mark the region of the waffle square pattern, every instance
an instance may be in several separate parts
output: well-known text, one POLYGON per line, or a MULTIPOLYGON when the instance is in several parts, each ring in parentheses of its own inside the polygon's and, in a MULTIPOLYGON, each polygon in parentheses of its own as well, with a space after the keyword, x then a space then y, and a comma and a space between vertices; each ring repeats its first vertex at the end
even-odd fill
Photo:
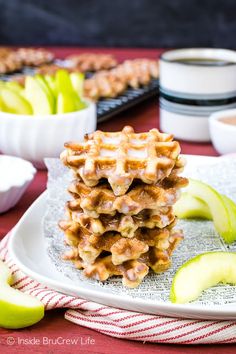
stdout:
POLYGON ((70 142, 65 144, 65 150, 61 155, 61 159, 66 166, 74 171, 75 178, 67 188, 71 198, 65 205, 65 219, 59 221, 59 227, 64 232, 65 240, 68 250, 62 257, 67 260, 73 262, 76 268, 83 269, 84 275, 102 282, 113 276, 121 276, 123 285, 132 288, 138 286, 150 270, 160 274, 171 266, 171 256, 183 237, 182 230, 174 230, 176 220, 173 210, 173 206, 180 196, 180 189, 186 186, 188 182, 186 178, 178 176, 183 169, 184 163, 179 156, 180 150, 178 142, 174 141, 171 135, 160 133, 157 129, 153 129, 146 133, 135 133, 132 127, 124 127, 121 132, 109 133, 98 131, 86 136, 83 143, 70 142))
POLYGON ((135 178, 147 184, 154 184, 170 175, 180 151, 180 147, 178 142, 174 141, 172 135, 160 133, 157 129, 153 129, 146 133, 134 133, 133 128, 126 126, 121 132, 111 133, 106 133, 98 131, 86 136, 84 143, 76 143, 70 142, 65 144, 66 150, 61 154, 61 158, 65 165, 72 168, 87 186, 96 186, 102 178, 107 179, 115 195, 125 195, 135 178))

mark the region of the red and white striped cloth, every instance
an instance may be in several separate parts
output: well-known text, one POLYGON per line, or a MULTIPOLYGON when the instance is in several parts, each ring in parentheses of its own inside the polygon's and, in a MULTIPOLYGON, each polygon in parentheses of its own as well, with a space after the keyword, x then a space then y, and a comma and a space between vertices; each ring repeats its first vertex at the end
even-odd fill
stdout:
POLYGON ((231 343, 236 343, 236 321, 220 321, 192 320, 151 315, 113 308, 89 301, 76 297, 68 296, 50 289, 27 276, 16 266, 10 258, 7 247, 8 243, 9 235, 0 242, 0 259, 6 262, 14 277, 14 287, 38 298, 45 306, 46 310, 58 308, 66 308, 65 318, 73 323, 93 329, 107 335, 119 338, 140 341, 145 341, 163 343, 194 344, 231 343))

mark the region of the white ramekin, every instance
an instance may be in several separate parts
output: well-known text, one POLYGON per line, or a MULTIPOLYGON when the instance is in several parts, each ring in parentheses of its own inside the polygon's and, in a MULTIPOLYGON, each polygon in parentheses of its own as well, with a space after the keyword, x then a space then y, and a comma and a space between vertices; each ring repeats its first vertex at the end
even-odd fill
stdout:
POLYGON ((227 124, 220 121, 219 119, 232 117, 236 118, 236 109, 231 109, 233 110, 227 110, 218 112, 211 115, 209 121, 210 134, 212 142, 216 150, 221 154, 225 154, 236 153, 236 125, 227 124))
POLYGON ((93 132, 96 127, 96 106, 93 102, 88 102, 88 107, 79 111, 63 114, 48 115, 44 116, 20 115, 0 112, 0 151, 5 154, 20 157, 32 162, 37 168, 45 168, 43 159, 47 157, 58 157, 63 149, 64 143, 71 140, 82 141, 84 134, 93 132))
POLYGON ((32 180, 36 171, 31 163, 22 159, 12 156, 0 155, 0 213, 5 212, 17 204, 20 199, 27 188, 29 184, 32 180))
POLYGON ((232 50, 219 49, 195 48, 189 49, 181 49, 168 51, 163 54, 160 59, 160 121, 161 129, 168 133, 173 133, 177 138, 192 141, 197 141, 202 142, 210 140, 208 121, 209 116, 214 112, 227 109, 236 108, 236 52, 232 50), (195 63, 175 62, 174 60, 186 58, 219 59, 229 63, 222 65, 211 64, 209 65, 199 65, 195 63))

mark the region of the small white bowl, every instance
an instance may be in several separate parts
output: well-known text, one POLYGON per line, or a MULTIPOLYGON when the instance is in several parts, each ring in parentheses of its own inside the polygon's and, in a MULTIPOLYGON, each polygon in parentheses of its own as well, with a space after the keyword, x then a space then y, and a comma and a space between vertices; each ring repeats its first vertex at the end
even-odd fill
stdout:
POLYGON ((0 213, 5 212, 17 204, 20 199, 31 181, 32 181, 36 171, 31 163, 22 159, 15 157, 3 155, 0 155, 0 213))
POLYGON ((43 159, 47 157, 59 157, 60 153, 63 149, 64 143, 71 140, 81 141, 86 133, 90 133, 94 131, 96 127, 96 108, 95 104, 91 102, 87 102, 89 107, 79 111, 62 114, 40 116, 11 114, 11 113, 0 112, 0 151, 5 154, 10 155, 17 156, 32 162, 37 168, 46 168, 43 159))
POLYGON ((210 134, 212 142, 216 150, 221 154, 225 154, 236 153, 236 125, 228 124, 219 120, 226 118, 236 118, 236 108, 231 110, 226 110, 215 113, 210 116, 209 123, 210 134))

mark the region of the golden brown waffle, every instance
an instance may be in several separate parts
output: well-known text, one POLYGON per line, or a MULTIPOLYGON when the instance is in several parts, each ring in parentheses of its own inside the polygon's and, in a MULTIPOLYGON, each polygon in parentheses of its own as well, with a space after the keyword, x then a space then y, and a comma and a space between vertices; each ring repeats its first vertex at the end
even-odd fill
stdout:
POLYGON ((53 76, 55 75, 58 70, 62 70, 62 69, 70 73, 75 72, 81 72, 78 69, 70 67, 66 67, 58 65, 59 64, 50 63, 48 64, 42 65, 35 70, 36 73, 44 75, 47 74, 53 76))
POLYGON ((43 75, 47 75, 45 74, 51 75, 55 75, 55 73, 59 70, 64 69, 62 70, 67 70, 68 72, 67 68, 65 68, 53 63, 48 64, 42 65, 36 69, 36 73, 43 75))
POLYGON ((66 243, 71 246, 77 248, 79 255, 85 263, 93 263, 100 254, 104 251, 110 252, 115 259, 113 258, 114 264, 119 264, 127 260, 138 258, 142 253, 146 253, 149 247, 155 247, 163 251, 169 248, 172 235, 172 229, 176 222, 175 220, 171 225, 163 229, 155 228, 154 229, 140 228, 135 232, 133 238, 125 238, 121 236, 121 234, 114 232, 108 232, 100 236, 89 233, 86 229, 79 232, 76 225, 72 225, 71 227, 64 230, 66 243), (131 250, 128 252, 123 249, 127 246, 131 250), (138 251, 139 255, 137 257, 136 255, 138 251), (123 245, 121 252, 121 245, 123 245), (118 257, 118 252, 119 254, 119 260, 118 257))
POLYGON ((146 85, 150 82, 152 78, 157 78, 159 75, 159 69, 158 62, 153 60, 145 59, 136 59, 134 60, 128 60, 119 65, 111 70, 101 71, 97 73, 89 79, 85 80, 84 89, 84 95, 89 98, 93 100, 97 100, 100 98, 116 97, 126 90, 129 86, 135 88, 146 85))
POLYGON ((48 63, 52 62, 54 58, 54 56, 51 52, 41 48, 36 49, 32 48, 20 48, 14 52, 14 54, 19 61, 24 65, 31 66, 37 66, 48 63))
POLYGON ((135 186, 127 193, 121 196, 115 196, 109 185, 107 183, 101 184, 96 187, 88 187, 81 182, 75 181, 69 186, 68 191, 72 194, 75 199, 68 202, 67 206, 70 210, 75 211, 81 208, 84 212, 87 215, 94 218, 98 218, 102 214, 114 215, 118 212, 127 215, 135 215, 146 209, 155 210, 162 207, 171 206, 178 200, 180 192, 179 189, 186 186, 188 182, 186 178, 175 176, 173 176, 165 179, 156 185, 148 185, 140 183, 135 186))
POLYGON ((108 71, 100 71, 96 74, 94 75, 90 78, 85 80, 84 87, 84 96, 96 101, 100 98, 112 98, 116 97, 122 93, 127 89, 127 85, 119 76, 115 75, 110 71, 106 70, 108 71))
POLYGON ((9 48, 5 47, 0 47, 0 59, 4 58, 9 55, 10 51, 11 52, 13 51, 9 48))
POLYGON ((122 195, 126 193, 134 179, 138 179, 148 184, 154 184, 170 175, 177 161, 180 151, 179 143, 173 140, 173 136, 168 134, 160 133, 157 129, 153 129, 146 133, 135 134, 132 127, 126 126, 121 132, 111 133, 105 133, 101 131, 97 131, 89 135, 85 136, 85 141, 82 143, 77 143, 69 142, 64 145, 66 149, 61 155, 61 159, 65 165, 73 169, 76 173, 84 182, 88 186, 96 186, 102 178, 106 178, 109 182, 113 190, 115 195, 122 195))
POLYGON ((69 229, 76 230, 80 234, 85 229, 91 234, 97 235, 101 235, 109 231, 115 231, 120 233, 124 237, 132 238, 134 235, 136 230, 141 227, 152 228, 163 228, 167 226, 174 221, 175 217, 172 207, 163 207, 157 210, 149 210, 147 209, 142 211, 136 215, 126 215, 118 213, 114 215, 110 215, 102 214, 96 219, 86 215, 80 207, 70 207, 70 203, 67 203, 67 220, 64 220, 59 223, 63 230, 69 229))
POLYGON ((12 51, 8 52, 4 50, 1 55, 0 58, 0 74, 5 74, 17 71, 21 69, 22 68, 22 64, 20 60, 16 57, 15 52, 12 51))
POLYGON ((38 66, 50 62, 54 59, 54 55, 50 52, 46 50, 42 49, 24 48, 20 48, 14 51, 3 47, 0 51, 0 73, 5 74, 20 70, 24 65, 33 66, 38 66))
POLYGON ((107 54, 85 53, 81 53, 83 54, 71 55, 65 58, 70 63, 72 68, 76 68, 78 70, 82 72, 91 71, 97 71, 105 69, 109 69, 112 68, 117 65, 117 62, 113 55, 107 54))
MULTIPOLYGON (((72 243, 73 248, 64 256, 64 259, 72 260, 77 268, 84 269, 84 274, 88 277, 103 281, 114 275, 123 275, 123 285, 130 287, 137 287, 148 272, 148 266, 155 271, 153 272, 159 273, 168 269, 171 263, 171 256, 174 250, 183 237, 181 231, 171 231, 167 228, 163 230, 156 229, 152 230, 144 229, 140 229, 136 232, 135 237, 131 239, 123 238, 118 234, 108 233, 101 237, 97 236, 87 237, 82 237, 80 242, 78 239, 76 244, 74 239, 72 243)), ((67 242, 71 244, 69 239, 67 242)))
POLYGON ((113 73, 117 76, 121 78, 127 85, 137 89, 141 85, 146 85, 150 82, 152 78, 159 78, 159 66, 158 61, 143 58, 141 59, 127 60, 113 69, 113 73))

